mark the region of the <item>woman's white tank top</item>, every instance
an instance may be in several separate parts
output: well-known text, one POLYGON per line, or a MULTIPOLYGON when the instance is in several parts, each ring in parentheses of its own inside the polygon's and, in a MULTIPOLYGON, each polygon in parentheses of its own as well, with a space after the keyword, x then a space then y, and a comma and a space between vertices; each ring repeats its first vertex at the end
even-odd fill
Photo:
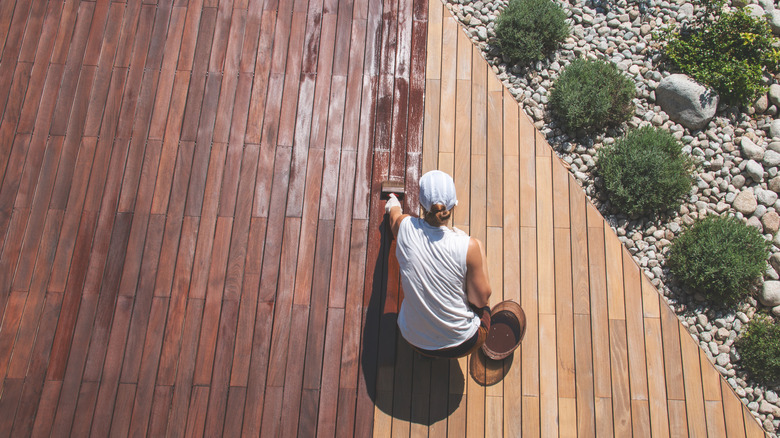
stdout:
POLYGON ((466 260, 470 237, 459 230, 431 226, 420 218, 408 217, 401 222, 397 237, 396 257, 399 263, 404 296, 398 318, 398 324, 403 338, 420 349, 435 350, 459 345, 474 335, 479 327, 479 319, 469 307, 466 292, 466 260))

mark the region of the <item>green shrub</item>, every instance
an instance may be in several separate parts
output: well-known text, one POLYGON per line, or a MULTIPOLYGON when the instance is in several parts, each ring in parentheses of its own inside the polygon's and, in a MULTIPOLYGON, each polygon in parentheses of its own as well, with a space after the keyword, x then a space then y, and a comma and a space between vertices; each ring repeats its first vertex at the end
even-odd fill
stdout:
POLYGON ((772 72, 776 70, 780 54, 772 45, 775 40, 765 18, 753 18, 741 9, 714 18, 710 21, 703 21, 691 28, 669 34, 665 50, 666 55, 684 72, 699 82, 715 89, 723 101, 730 104, 749 104, 760 94, 766 92, 766 88, 760 84, 765 70, 772 72))
POLYGON ((770 385, 780 382, 780 327, 771 321, 768 317, 757 315, 749 324, 747 330, 735 344, 741 358, 741 364, 751 377, 760 383, 770 385))
POLYGON ((630 216, 658 212, 679 207, 682 198, 690 191, 693 180, 691 174, 693 167, 693 161, 681 151, 681 146, 668 131, 645 127, 630 132, 624 137, 611 144, 600 149, 598 155, 598 171, 604 182, 610 201, 616 209, 630 216))
POLYGON ((566 21, 566 14, 560 7, 551 0, 510 0, 509 4, 496 20, 495 29, 496 36, 493 43, 501 52, 505 60, 512 64, 519 63, 528 63, 542 60, 569 36, 569 27, 566 21))
POLYGON ((599 60, 591 60, 577 59, 566 67, 554 84, 550 94, 550 107, 554 114, 570 129, 597 130, 611 124, 618 124, 631 118, 634 112, 633 99, 636 93, 635 86, 631 79, 622 74, 614 64, 599 60))
POLYGON ((714 217, 710 216, 693 225, 673 241, 669 254, 667 264, 680 284, 695 293, 700 293, 712 301, 726 305, 734 304, 749 294, 754 283, 759 280, 766 267, 769 245, 757 229, 749 226, 735 217, 714 217))

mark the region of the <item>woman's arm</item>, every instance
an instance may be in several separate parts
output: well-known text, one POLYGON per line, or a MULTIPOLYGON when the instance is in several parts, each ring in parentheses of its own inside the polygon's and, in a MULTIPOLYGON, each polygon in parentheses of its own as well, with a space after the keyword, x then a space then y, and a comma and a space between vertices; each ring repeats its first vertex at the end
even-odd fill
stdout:
POLYGON ((489 301, 492 291, 488 277, 486 257, 482 242, 472 237, 469 244, 467 255, 466 289, 468 301, 476 307, 481 308, 489 306, 489 301))
POLYGON ((398 200, 394 194, 390 194, 390 198, 386 204, 386 212, 388 215, 388 224, 393 234, 393 237, 397 237, 399 227, 404 218, 408 217, 408 214, 403 214, 400 202, 398 200))

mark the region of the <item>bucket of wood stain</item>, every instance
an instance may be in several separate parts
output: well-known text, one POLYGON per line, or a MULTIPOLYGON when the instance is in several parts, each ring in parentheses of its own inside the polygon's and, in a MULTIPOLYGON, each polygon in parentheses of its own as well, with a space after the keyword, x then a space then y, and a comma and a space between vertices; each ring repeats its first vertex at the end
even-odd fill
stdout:
POLYGON ((508 300, 496 305, 491 312, 491 326, 485 342, 482 347, 484 354, 488 357, 495 360, 500 360, 505 358, 511 354, 520 344, 525 332, 526 321, 524 313, 520 305, 514 301, 508 300))

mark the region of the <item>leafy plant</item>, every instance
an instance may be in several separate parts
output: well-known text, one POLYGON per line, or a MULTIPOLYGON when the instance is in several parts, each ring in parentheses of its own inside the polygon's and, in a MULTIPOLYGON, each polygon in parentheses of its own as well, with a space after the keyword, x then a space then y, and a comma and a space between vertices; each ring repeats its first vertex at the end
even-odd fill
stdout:
POLYGON ((699 82, 707 85, 716 90, 724 101, 730 104, 750 104, 760 93, 765 93, 766 89, 761 82, 765 71, 773 72, 777 70, 780 53, 772 44, 777 40, 772 35, 771 29, 765 19, 752 17, 741 9, 720 15, 715 12, 713 6, 713 12, 707 12, 714 17, 708 21, 702 20, 690 28, 672 32, 664 36, 670 40, 666 44, 665 53, 681 70, 699 82))
POLYGON ((772 322, 767 316, 757 315, 749 324, 747 330, 735 345, 741 358, 741 364, 753 379, 760 383, 771 385, 780 382, 780 326, 772 322))
POLYGON ((635 86, 631 79, 622 74, 613 63, 600 60, 575 59, 561 74, 554 84, 550 94, 550 109, 571 129, 597 130, 611 124, 618 124, 631 118, 634 112, 634 106, 632 100, 636 94, 635 86))
POLYGON ((748 295, 752 287, 765 271, 770 243, 764 239, 756 228, 747 225, 736 217, 720 217, 708 216, 688 229, 672 242, 667 262, 668 266, 679 283, 694 293, 700 293, 712 301, 726 305, 734 304, 748 295))
POLYGON ((691 173, 694 166, 692 159, 683 153, 677 140, 667 131, 646 127, 629 132, 626 136, 599 150, 598 157, 598 168, 610 200, 615 208, 628 215, 646 214, 671 209, 676 209, 684 196, 690 191, 693 181, 691 173))
POLYGON ((528 63, 542 60, 569 36, 569 26, 566 22, 566 14, 558 5, 551 0, 510 0, 508 5, 496 20, 495 29, 496 34, 493 43, 501 52, 505 60, 512 64, 519 63, 528 63))

